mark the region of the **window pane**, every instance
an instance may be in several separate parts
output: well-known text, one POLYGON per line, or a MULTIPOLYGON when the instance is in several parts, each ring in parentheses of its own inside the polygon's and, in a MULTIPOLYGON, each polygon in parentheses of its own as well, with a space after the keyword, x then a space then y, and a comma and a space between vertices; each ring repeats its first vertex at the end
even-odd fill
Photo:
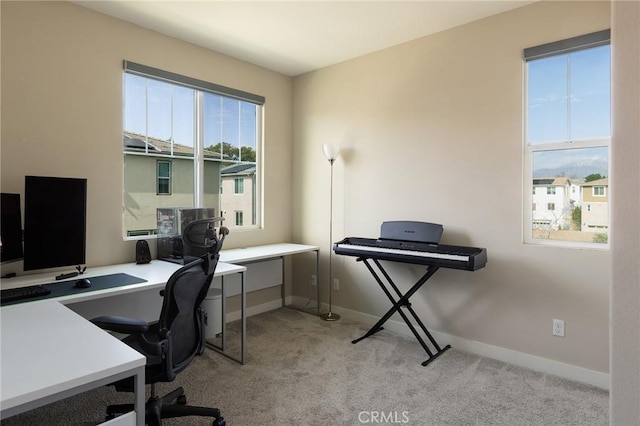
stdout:
POLYGON ((124 91, 125 104, 124 113, 124 128, 125 132, 129 132, 141 135, 146 135, 146 119, 143 118, 146 116, 146 79, 135 75, 125 74, 124 79, 125 90, 124 91))
POLYGON ((158 182, 158 194, 170 194, 170 183, 168 179, 159 179, 158 182))
POLYGON ((608 175, 608 157, 609 159, 608 147, 596 147, 594 148, 562 149, 555 150, 534 152, 532 166, 533 178, 566 177, 575 180, 585 179, 588 175, 599 174, 604 177, 608 175))
POLYGON ((249 103, 212 94, 206 93, 204 97, 204 147, 217 157, 226 161, 241 161, 256 162, 257 123, 257 113, 259 106, 249 103))
POLYGON ((611 94, 610 75, 610 45, 578 52, 571 55, 571 136, 572 140, 602 138, 611 136, 610 103, 611 94))
POLYGON ((567 55, 563 55, 529 62, 527 73, 528 77, 527 116, 527 143, 534 143, 568 140, 567 113, 568 81, 567 74, 567 55))
POLYGON ((174 85, 173 92, 172 126, 171 137, 175 144, 188 147, 192 149, 195 145, 195 92, 194 90, 174 85))
POLYGON ((204 95, 204 146, 210 153, 210 155, 215 155, 215 158, 224 159, 223 145, 224 137, 223 133, 225 125, 223 105, 223 100, 222 96, 206 93, 204 95))
POLYGON ((170 140, 172 135, 171 127, 172 117, 172 94, 171 85, 153 80, 147 80, 147 136, 166 141, 170 140))
POLYGON ((603 188, 598 190, 604 192, 608 184, 607 174, 609 153, 607 147, 568 149, 532 152, 533 186, 533 204, 547 205, 547 210, 534 210, 532 214, 532 237, 538 239, 548 239, 564 241, 606 243, 608 230, 608 200, 602 196, 595 198, 595 188, 603 188), (546 187, 546 190, 536 191, 536 187, 546 187), (586 203, 590 204, 588 208, 583 208, 586 203))
POLYGON ((257 198, 254 190, 257 184, 256 167, 259 111, 260 107, 254 104, 208 93, 204 95, 204 137, 205 155, 212 161, 220 161, 219 176, 211 176, 205 179, 205 195, 219 190, 221 214, 231 222, 233 218, 226 215, 232 215, 235 209, 241 207, 247 214, 247 224, 256 225, 257 198))
POLYGON ((159 161, 158 164, 158 177, 162 177, 166 178, 170 177, 170 163, 166 161, 159 161))

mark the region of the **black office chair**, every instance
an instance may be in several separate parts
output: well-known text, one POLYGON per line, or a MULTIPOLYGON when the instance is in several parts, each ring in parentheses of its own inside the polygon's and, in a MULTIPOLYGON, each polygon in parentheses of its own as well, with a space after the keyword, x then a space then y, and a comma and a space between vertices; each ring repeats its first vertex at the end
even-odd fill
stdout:
MULTIPOLYGON (((162 397, 157 396, 155 386, 157 382, 172 382, 177 374, 187 367, 195 355, 201 355, 204 350, 204 312, 200 306, 208 291, 219 259, 219 252, 229 231, 226 227, 220 226, 216 235, 215 222, 220 222, 223 218, 213 218, 194 221, 187 225, 183 232, 183 242, 196 250, 204 253, 172 274, 161 294, 164 298, 158 323, 148 323, 144 321, 114 316, 104 316, 92 319, 93 323, 104 329, 129 335, 123 341, 147 357, 144 382, 151 385, 151 396, 146 404, 146 423, 152 426, 161 425, 163 418, 194 416, 213 417, 213 426, 224 426, 226 422, 217 408, 186 406, 186 397, 181 387, 162 397)), ((133 410, 133 404, 111 405, 107 409, 107 420, 133 410)), ((133 378, 113 383, 117 391, 133 392, 133 378)))

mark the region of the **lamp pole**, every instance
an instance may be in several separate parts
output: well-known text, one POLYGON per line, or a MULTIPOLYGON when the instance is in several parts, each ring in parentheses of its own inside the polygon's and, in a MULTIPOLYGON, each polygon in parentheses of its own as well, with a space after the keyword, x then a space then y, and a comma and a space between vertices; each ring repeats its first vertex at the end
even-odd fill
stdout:
POLYGON ((332 247, 333 239, 332 235, 333 229, 333 166, 336 159, 339 154, 339 150, 329 145, 323 145, 323 150, 326 157, 330 164, 330 209, 329 232, 329 308, 329 312, 321 315, 321 318, 326 321, 335 321, 340 319, 340 315, 336 314, 332 312, 332 283, 333 279, 332 270, 332 247))

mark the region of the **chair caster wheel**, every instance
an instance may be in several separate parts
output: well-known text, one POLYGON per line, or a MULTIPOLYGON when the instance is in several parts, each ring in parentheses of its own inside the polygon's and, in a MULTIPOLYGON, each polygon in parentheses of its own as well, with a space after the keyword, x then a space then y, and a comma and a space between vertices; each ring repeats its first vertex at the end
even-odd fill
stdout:
POLYGON ((226 426, 226 422, 224 418, 223 417, 219 417, 213 420, 213 426, 226 426))
POLYGON ((177 397, 176 402, 179 405, 186 405, 187 401, 186 397, 185 395, 181 395, 177 397))

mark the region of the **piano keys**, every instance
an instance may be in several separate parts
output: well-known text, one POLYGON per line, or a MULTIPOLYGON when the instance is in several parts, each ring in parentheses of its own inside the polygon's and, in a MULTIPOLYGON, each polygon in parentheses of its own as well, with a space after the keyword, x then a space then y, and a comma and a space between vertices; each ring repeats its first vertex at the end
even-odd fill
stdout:
POLYGON ((334 244, 333 249, 336 254, 364 258, 370 258, 405 263, 424 265, 430 265, 448 268, 473 271, 485 267, 487 260, 486 248, 480 248, 411 241, 350 237, 334 244))

